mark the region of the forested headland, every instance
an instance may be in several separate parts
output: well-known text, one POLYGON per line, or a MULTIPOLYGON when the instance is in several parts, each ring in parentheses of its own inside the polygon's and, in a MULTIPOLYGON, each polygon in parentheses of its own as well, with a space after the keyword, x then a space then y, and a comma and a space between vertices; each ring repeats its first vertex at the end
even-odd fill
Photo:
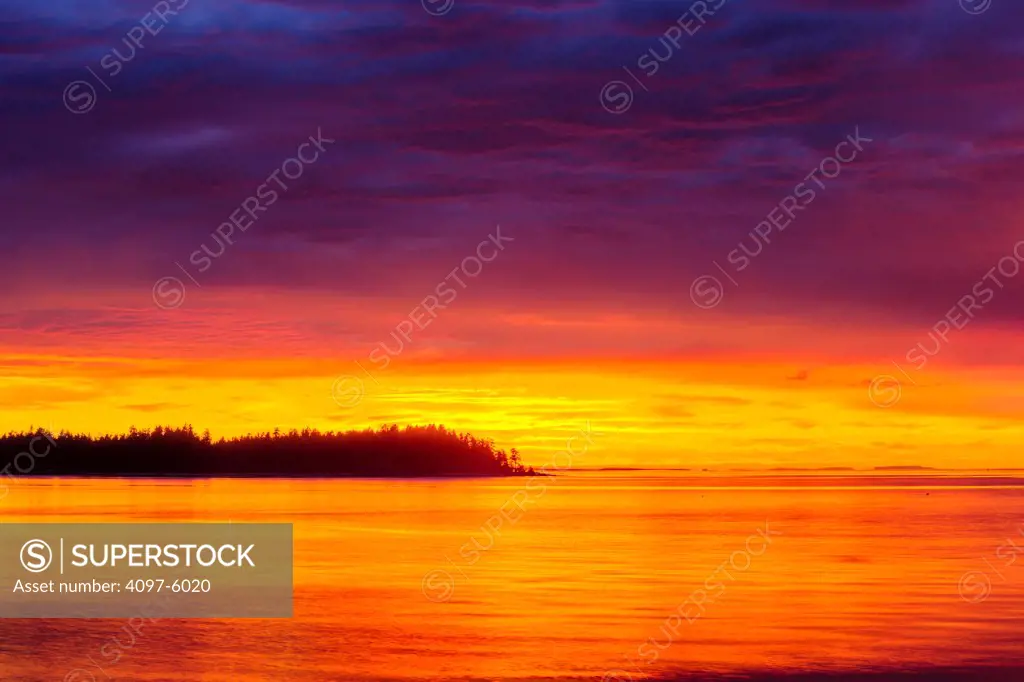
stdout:
POLYGON ((341 432, 308 429, 259 433, 228 439, 212 439, 208 431, 198 435, 189 424, 181 428, 159 427, 149 430, 132 429, 126 434, 94 436, 64 432, 54 434, 42 430, 0 435, 0 462, 11 462, 4 472, 14 476, 175 477, 410 477, 534 475, 533 469, 524 466, 515 447, 510 452, 497 448, 494 442, 433 424, 425 426, 386 426, 341 432))

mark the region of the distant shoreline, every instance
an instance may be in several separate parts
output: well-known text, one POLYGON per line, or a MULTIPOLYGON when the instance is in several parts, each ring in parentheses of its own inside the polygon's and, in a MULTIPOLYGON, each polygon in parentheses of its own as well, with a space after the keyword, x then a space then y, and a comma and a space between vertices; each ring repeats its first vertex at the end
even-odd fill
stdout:
POLYGON ((185 481, 206 480, 293 480, 297 481, 312 480, 400 480, 491 479, 554 476, 544 472, 495 474, 468 473, 464 474, 383 475, 333 474, 328 475, 262 474, 241 473, 193 474, 174 473, 170 474, 149 473, 141 474, 94 473, 88 474, 41 474, 21 475, 13 477, 15 481, 19 479, 31 479, 40 480, 45 479, 150 480, 185 481))
POLYGON ((602 467, 574 467, 575 472, 684 472, 696 474, 759 474, 763 475, 786 474, 848 474, 865 475, 875 473, 917 473, 939 475, 949 473, 975 473, 1024 472, 1024 467, 976 468, 947 468, 910 465, 906 466, 882 466, 860 469, 852 467, 774 467, 751 469, 728 467, 719 468, 659 467, 616 466, 602 467))

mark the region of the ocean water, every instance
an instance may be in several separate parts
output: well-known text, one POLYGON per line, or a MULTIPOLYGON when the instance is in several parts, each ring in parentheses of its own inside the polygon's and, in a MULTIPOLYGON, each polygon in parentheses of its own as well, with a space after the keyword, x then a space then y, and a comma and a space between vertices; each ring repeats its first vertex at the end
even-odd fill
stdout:
POLYGON ((780 677, 807 671, 828 671, 850 679, 869 672, 927 671, 922 679, 1019 679, 1011 669, 1024 662, 1024 482, 1012 474, 816 475, 689 474, 682 472, 578 472, 551 479, 126 481, 122 480, 20 480, 0 503, 2 522, 130 522, 211 521, 295 523, 295 617, 290 620, 158 620, 133 631, 126 620, 0 620, 0 680, 83 682, 122 680, 189 682, 472 679, 477 680, 678 678, 740 674, 780 677))

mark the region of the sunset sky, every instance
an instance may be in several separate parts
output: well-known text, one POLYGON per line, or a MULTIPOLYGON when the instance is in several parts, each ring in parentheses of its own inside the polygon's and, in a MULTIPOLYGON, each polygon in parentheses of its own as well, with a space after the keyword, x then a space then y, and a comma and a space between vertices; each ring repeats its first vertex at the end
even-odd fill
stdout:
POLYGON ((579 466, 631 465, 724 467, 919 465, 962 468, 1021 467, 1024 438, 1024 278, 1014 251, 1024 234, 1024 4, 1014 0, 924 0, 729 0, 671 43, 662 39, 692 3, 660 0, 422 0, 167 0, 156 19, 152 1, 0 0, 0 197, 4 211, 0 229, 0 431, 38 426, 95 433, 186 422, 219 435, 308 426, 343 429, 390 423, 440 422, 520 448, 528 464, 542 465, 588 422, 599 435, 579 466), (760 245, 752 231, 845 140, 856 134, 870 140, 797 214, 760 245), (210 235, 295 154, 317 155, 244 230, 235 229, 226 247, 210 235), (438 285, 479 252, 493 259, 442 297, 438 285), (413 313, 421 322, 382 367, 381 343, 397 348, 396 328, 413 313), (652 49, 666 59, 652 76, 639 66, 652 49), (741 272, 731 257, 742 242, 754 254, 741 272), (425 317, 421 305, 431 295, 449 302, 425 317), (955 320, 939 345, 933 330, 942 319, 955 320))

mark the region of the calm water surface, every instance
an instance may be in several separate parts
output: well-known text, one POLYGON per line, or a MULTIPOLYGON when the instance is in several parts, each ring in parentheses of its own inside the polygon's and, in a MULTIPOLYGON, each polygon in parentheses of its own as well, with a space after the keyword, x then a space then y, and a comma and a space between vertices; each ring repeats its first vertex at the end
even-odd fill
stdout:
POLYGON ((588 678, 622 679, 665 676, 684 671, 790 670, 1024 663, 1024 529, 1024 482, 1007 477, 923 476, 691 476, 670 473, 594 472, 551 479, 149 482, 110 480, 35 480, 14 485, 0 507, 3 522, 235 521, 295 523, 295 618, 291 620, 165 620, 146 625, 132 642, 124 620, 0 620, 0 678, 7 680, 277 681, 588 678), (99 652, 113 637, 122 643, 116 664, 99 652))

